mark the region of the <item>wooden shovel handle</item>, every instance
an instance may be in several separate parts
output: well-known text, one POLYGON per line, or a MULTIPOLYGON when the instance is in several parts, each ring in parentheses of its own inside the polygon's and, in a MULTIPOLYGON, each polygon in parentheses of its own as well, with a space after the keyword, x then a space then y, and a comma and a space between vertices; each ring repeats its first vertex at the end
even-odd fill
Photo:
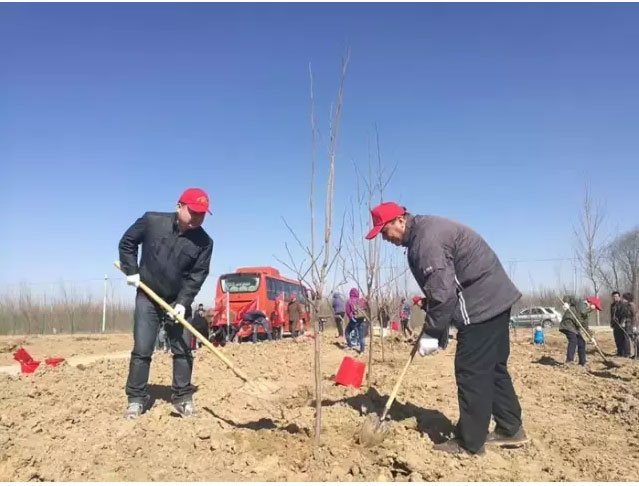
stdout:
POLYGON ((423 328, 415 342, 415 343, 407 361, 392 391, 387 401, 384 409, 380 419, 380 423, 383 422, 395 399, 397 395, 399 389, 407 371, 419 347, 420 339, 424 332, 423 328))
MULTIPOLYGON (((200 342, 214 353, 216 357, 220 359, 226 366, 245 382, 249 382, 249 378, 238 369, 200 333, 185 319, 174 311, 174 309, 168 304, 143 282, 139 282, 139 286, 148 296, 165 310, 169 314, 175 318, 178 322, 192 333, 200 342)), ((121 270, 120 262, 118 261, 114 262, 115 267, 121 270)))

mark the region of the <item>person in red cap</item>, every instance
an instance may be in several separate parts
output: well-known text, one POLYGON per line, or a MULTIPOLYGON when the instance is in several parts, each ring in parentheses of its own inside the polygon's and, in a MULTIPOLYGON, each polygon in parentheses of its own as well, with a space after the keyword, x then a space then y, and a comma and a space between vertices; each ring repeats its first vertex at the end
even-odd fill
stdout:
MULTIPOLYGON (((213 241, 201 227, 207 211, 210 215, 208 196, 202 189, 190 188, 185 191, 178 200, 175 212, 147 212, 126 230, 119 243, 119 253, 121 268, 127 276, 127 284, 137 287, 143 282, 174 307, 176 313, 188 319, 191 313, 191 304, 208 276, 213 246, 213 241), (138 264, 138 248, 141 244, 142 249, 140 262, 138 264)), ((134 318, 134 343, 126 386, 128 405, 125 418, 136 418, 143 413, 150 401, 147 388, 153 348, 160 323, 165 312, 142 291, 137 290, 134 318)), ((165 326, 173 355, 173 370, 172 399, 174 408, 181 416, 189 416, 194 414, 193 395, 195 389, 191 382, 193 359, 189 344, 190 333, 178 323, 173 321, 171 315, 171 323, 165 326)))
POLYGON ((586 362, 586 343, 583 334, 583 329, 592 337, 588 324, 589 314, 595 310, 601 311, 602 307, 599 298, 593 297, 580 301, 571 296, 564 296, 563 299, 565 311, 559 326, 559 331, 565 335, 568 341, 566 359, 566 364, 570 364, 574 361, 575 350, 577 350, 579 361, 579 365, 585 366, 586 362))
POLYGON ((447 347, 451 323, 458 328, 455 358, 455 368, 460 414, 455 438, 434 446, 435 450, 456 454, 484 454, 484 444, 514 447, 520 446, 528 441, 522 425, 520 404, 507 369, 509 350, 509 324, 511 307, 522 295, 508 277, 495 253, 485 241, 472 229, 455 221, 435 216, 410 214, 406 209, 393 202, 386 202, 372 209, 373 227, 365 238, 370 239, 381 233, 384 240, 405 248, 409 266, 424 295, 422 307, 426 313, 426 321, 420 340, 419 354, 423 356, 447 347), (495 419, 496 429, 488 434, 491 416, 495 419))

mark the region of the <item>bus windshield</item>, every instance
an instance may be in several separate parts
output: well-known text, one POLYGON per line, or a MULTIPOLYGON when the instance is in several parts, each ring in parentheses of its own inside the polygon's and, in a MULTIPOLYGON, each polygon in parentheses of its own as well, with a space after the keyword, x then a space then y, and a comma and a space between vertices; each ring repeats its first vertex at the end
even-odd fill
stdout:
POLYGON ((256 292, 259 287, 260 281, 260 275, 256 274, 230 274, 222 276, 220 280, 222 289, 223 292, 236 293, 247 293, 256 292))

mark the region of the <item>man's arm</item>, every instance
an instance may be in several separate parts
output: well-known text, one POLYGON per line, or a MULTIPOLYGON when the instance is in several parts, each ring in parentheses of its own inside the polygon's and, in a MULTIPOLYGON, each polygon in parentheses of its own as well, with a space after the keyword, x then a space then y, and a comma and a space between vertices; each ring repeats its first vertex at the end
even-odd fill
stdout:
POLYGON ((138 246, 143 242, 147 224, 147 212, 142 217, 138 218, 133 225, 129 227, 122 237, 119 243, 119 257, 122 270, 127 276, 134 275, 139 273, 138 260, 138 246))
POLYGON ((193 266, 191 271, 188 276, 184 279, 184 283, 178 295, 176 302, 186 307, 190 306, 200 289, 209 273, 210 264, 213 246, 212 240, 209 245, 201 252, 193 266))
POLYGON ((453 262, 445 256, 442 249, 429 253, 423 266, 426 280, 423 290, 427 300, 426 319, 426 333, 439 340, 440 347, 445 348, 448 340, 448 331, 458 299, 456 289, 455 272, 453 262))

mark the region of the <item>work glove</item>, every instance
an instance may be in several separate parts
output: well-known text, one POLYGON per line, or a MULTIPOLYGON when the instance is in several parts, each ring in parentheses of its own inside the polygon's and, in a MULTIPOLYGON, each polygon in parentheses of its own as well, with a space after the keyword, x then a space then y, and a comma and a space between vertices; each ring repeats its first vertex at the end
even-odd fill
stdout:
POLYGON ((140 274, 138 273, 139 274, 127 275, 126 280, 127 284, 135 287, 139 287, 140 281, 140 274))
POLYGON ((568 310, 570 308, 570 304, 566 302, 563 303, 563 308, 564 310, 568 310))
POLYGON ((430 335, 423 334, 419 341, 419 345, 418 352, 423 357, 435 353, 439 348, 438 340, 429 336, 430 335))
MULTIPOLYGON (((182 304, 178 304, 174 307, 173 311, 181 317, 184 318, 185 314, 185 308, 182 304)), ((168 314, 170 319, 174 322, 178 321, 177 320, 172 314, 166 313, 168 314)))

